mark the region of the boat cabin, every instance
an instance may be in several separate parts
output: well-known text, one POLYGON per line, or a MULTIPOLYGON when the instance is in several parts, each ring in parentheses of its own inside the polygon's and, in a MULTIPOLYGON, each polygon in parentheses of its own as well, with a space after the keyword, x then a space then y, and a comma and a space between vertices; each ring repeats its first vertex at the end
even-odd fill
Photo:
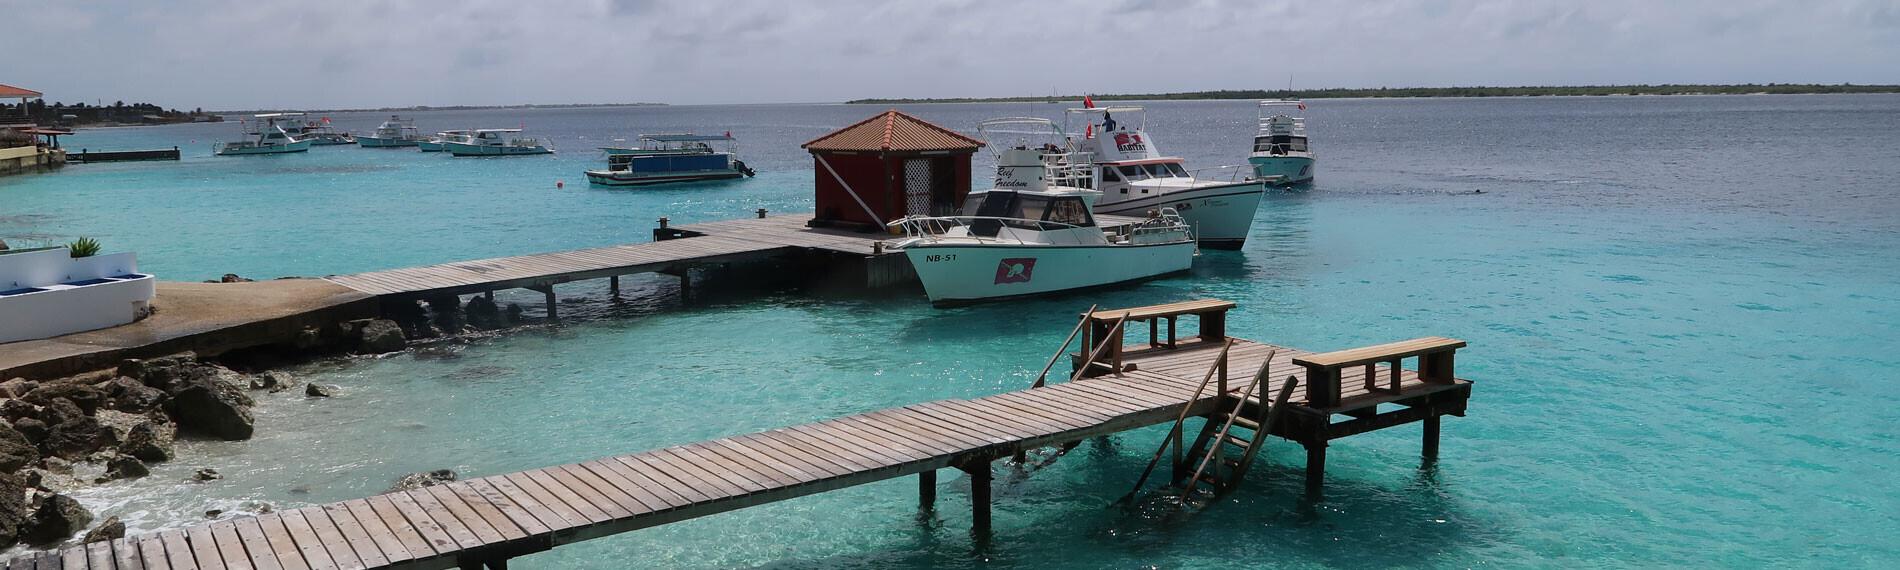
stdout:
POLYGON ((962 215, 969 218, 968 234, 985 237, 997 237, 1004 227, 1033 231, 1045 231, 1076 228, 1090 228, 1095 226, 1090 203, 1096 194, 1088 191, 1032 192, 997 189, 969 194, 964 204, 962 215))
POLYGON ((1303 118, 1294 116, 1290 113, 1296 110, 1304 110, 1304 102, 1284 100, 1260 101, 1259 131, 1254 140, 1253 153, 1268 156, 1283 156, 1291 154, 1302 154, 1310 152, 1303 118))

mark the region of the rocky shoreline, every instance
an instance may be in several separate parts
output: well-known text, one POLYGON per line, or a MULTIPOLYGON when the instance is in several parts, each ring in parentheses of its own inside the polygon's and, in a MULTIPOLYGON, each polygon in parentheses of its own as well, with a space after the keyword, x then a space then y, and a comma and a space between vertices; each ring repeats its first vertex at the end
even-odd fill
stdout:
MULTIPOLYGON (((125 525, 114 516, 94 525, 94 514, 66 493, 83 487, 150 475, 149 464, 174 460, 173 443, 180 436, 234 441, 250 439, 256 430, 251 393, 303 389, 307 397, 331 397, 339 388, 315 383, 303 384, 277 367, 322 356, 344 354, 373 355, 405 350, 412 340, 447 338, 471 332, 496 330, 523 323, 520 306, 510 305, 505 310, 479 295, 464 303, 452 296, 422 302, 389 303, 383 309, 390 319, 362 319, 305 329, 287 342, 203 359, 190 352, 149 359, 127 359, 113 369, 39 381, 17 378, 0 383, 0 549, 22 544, 34 547, 55 546, 84 532, 84 543, 124 537, 125 525)), ((455 479, 454 473, 443 470, 404 477, 396 487, 425 486, 455 479)), ((193 478, 200 481, 220 478, 214 468, 202 468, 193 478)))

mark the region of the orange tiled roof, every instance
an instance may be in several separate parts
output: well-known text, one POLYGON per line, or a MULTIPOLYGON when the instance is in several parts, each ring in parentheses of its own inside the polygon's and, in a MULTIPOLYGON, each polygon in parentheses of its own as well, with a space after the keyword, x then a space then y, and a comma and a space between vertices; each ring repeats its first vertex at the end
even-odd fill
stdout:
POLYGON ((15 87, 8 85, 0 84, 0 98, 19 98, 23 97, 34 98, 41 97, 42 93, 22 88, 15 87))
POLYGON ((893 109, 804 143, 801 147, 810 150, 839 151, 891 151, 974 150, 985 145, 982 141, 893 109))

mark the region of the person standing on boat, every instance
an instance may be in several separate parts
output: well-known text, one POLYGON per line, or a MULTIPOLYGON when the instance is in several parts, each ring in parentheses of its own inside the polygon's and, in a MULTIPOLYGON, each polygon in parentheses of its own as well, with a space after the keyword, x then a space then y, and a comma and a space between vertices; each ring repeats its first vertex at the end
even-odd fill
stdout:
POLYGON ((1105 132, 1112 132, 1116 130, 1117 124, 1113 118, 1111 113, 1105 111, 1103 114, 1104 115, 1103 126, 1105 132))

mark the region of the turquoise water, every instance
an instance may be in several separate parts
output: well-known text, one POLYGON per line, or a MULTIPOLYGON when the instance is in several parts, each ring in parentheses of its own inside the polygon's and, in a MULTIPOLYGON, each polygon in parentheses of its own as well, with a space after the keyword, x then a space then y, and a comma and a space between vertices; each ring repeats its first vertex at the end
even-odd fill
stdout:
MULTIPOLYGON (((918 516, 913 479, 893 480, 569 546, 517 561, 519 567, 988 567, 1894 566, 1900 559, 1898 410, 1885 400, 1900 361, 1900 196, 1900 96, 1320 101, 1309 111, 1321 168, 1316 185, 1267 199, 1245 251, 1207 253, 1191 274, 1112 291, 942 311, 918 297, 815 297, 788 291, 678 303, 670 280, 636 278, 627 300, 611 302, 599 283, 563 287, 565 323, 386 356, 316 363, 293 372, 345 387, 342 398, 311 401, 287 394, 261 396, 259 437, 246 443, 190 442, 152 477, 83 491, 86 504, 145 529, 202 521, 202 511, 258 500, 289 506, 375 494, 401 473, 445 467, 479 476, 751 431, 938 398, 979 396, 1024 387, 1082 308, 1213 297, 1239 301, 1230 333, 1317 350, 1436 334, 1468 339, 1458 373, 1477 382, 1470 417, 1447 420, 1441 460, 1421 470, 1416 426, 1357 436, 1332 447, 1326 502, 1301 505, 1298 446, 1277 441, 1249 484, 1214 507, 1185 517, 1107 508, 1126 491, 1162 434, 1157 427, 1090 444, 1035 473, 999 472, 995 541, 979 550, 968 535, 967 481, 946 471, 936 512, 918 516), (226 473, 210 485, 182 482, 203 465, 226 473)), ((424 129, 527 124, 563 150, 557 157, 459 160, 399 151, 321 147, 302 157, 210 158, 207 143, 229 127, 199 126, 85 131, 72 147, 191 146, 183 163, 76 165, 56 174, 0 178, 0 237, 14 243, 89 235, 139 251, 144 268, 165 277, 317 275, 645 239, 657 216, 694 221, 809 208, 811 170, 796 144, 877 110, 840 106, 750 106, 419 114, 424 129), (718 186, 627 191, 576 185, 597 141, 639 131, 731 129, 760 178, 718 186)), ((1149 122, 1163 149, 1201 166, 1241 162, 1253 111, 1245 101, 1156 103, 1149 122)), ((991 116, 1049 112, 1041 105, 942 105, 909 110, 957 128, 991 116)), ((336 116, 346 128, 368 129, 378 116, 336 116)))

